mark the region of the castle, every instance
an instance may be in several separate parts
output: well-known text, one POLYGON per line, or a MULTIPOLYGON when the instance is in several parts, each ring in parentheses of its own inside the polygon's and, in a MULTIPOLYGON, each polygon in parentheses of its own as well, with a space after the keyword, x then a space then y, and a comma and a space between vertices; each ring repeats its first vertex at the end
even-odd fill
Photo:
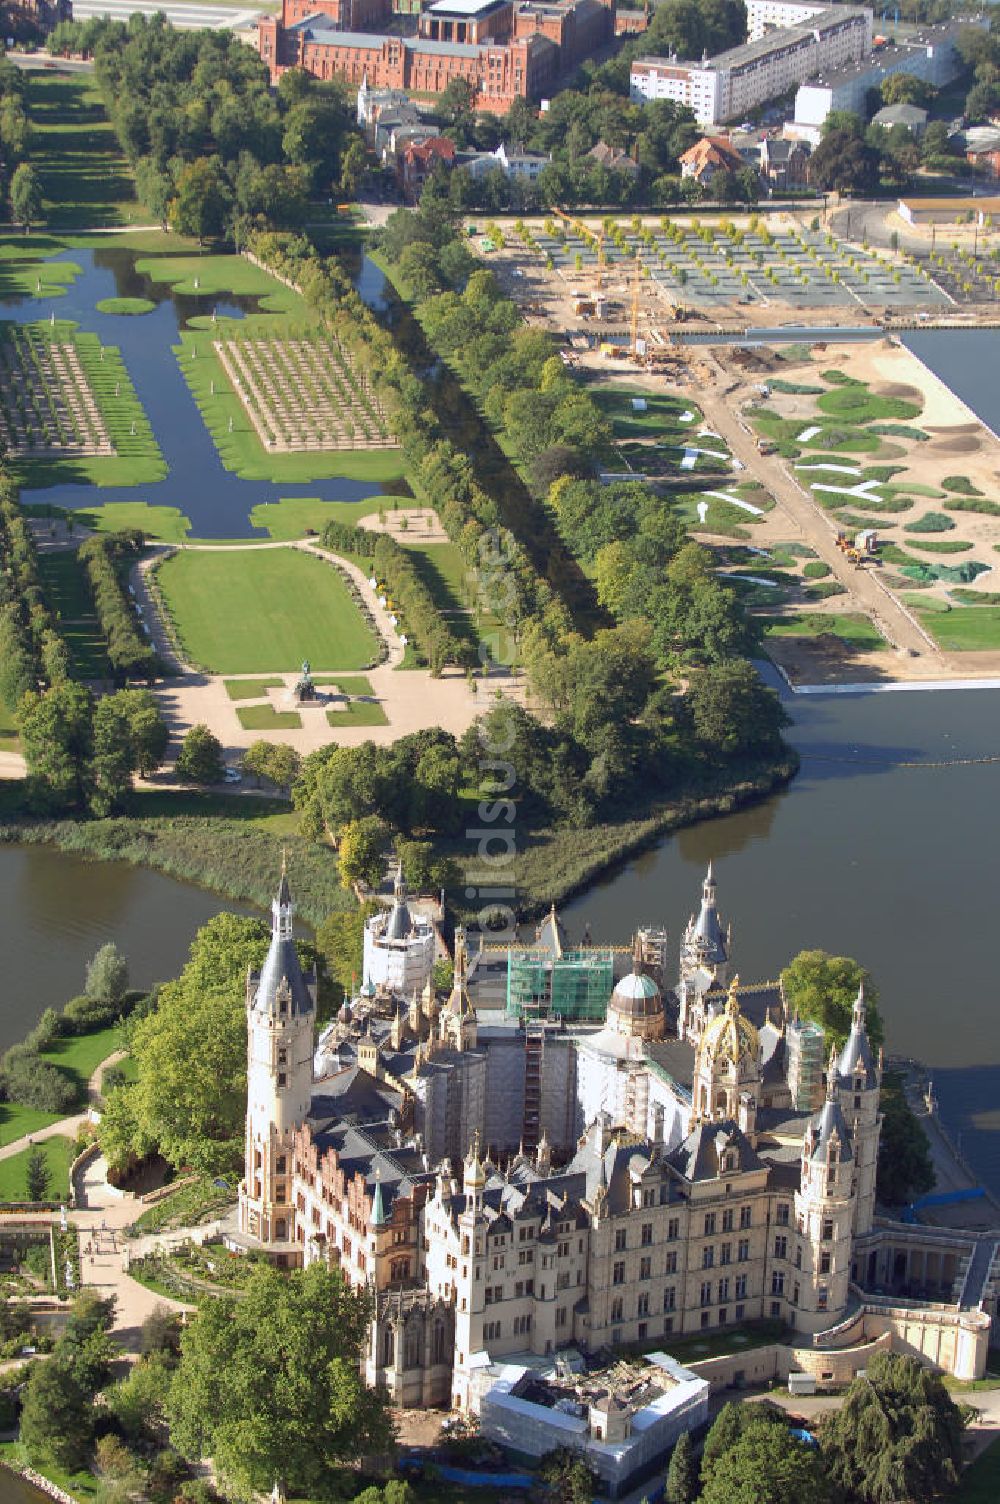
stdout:
MULTIPOLYGON (((875 1215, 882 1061, 868 1042, 864 993, 857 995, 848 1041, 824 1061, 822 1029, 790 1016, 778 982, 743 986, 732 969, 732 931, 720 918, 714 874, 708 869, 698 910, 683 931, 676 987, 666 987, 664 931, 641 931, 628 970, 612 988, 603 1019, 567 1019, 540 996, 534 1009, 473 1006, 465 935, 456 932, 453 990, 441 1001, 432 987, 426 925, 411 912, 400 881, 390 911, 367 922, 365 983, 316 1040, 316 978, 302 971, 293 940, 294 905, 285 873, 273 904, 272 941, 262 971, 247 978, 248 1092, 245 1178, 240 1188, 239 1246, 259 1248, 287 1267, 324 1259, 375 1297, 365 1373, 403 1405, 477 1408, 506 1363, 549 1365, 564 1351, 580 1354, 645 1346, 762 1317, 781 1319, 833 1374, 837 1350, 861 1351, 866 1340, 903 1341, 943 1367, 970 1376, 984 1361, 990 1320, 982 1311, 992 1263, 958 1234, 891 1223, 875 1215), (925 1305, 898 1295, 907 1280, 922 1285, 925 1305)), ((549 976, 566 949, 554 910, 534 946, 549 976)))

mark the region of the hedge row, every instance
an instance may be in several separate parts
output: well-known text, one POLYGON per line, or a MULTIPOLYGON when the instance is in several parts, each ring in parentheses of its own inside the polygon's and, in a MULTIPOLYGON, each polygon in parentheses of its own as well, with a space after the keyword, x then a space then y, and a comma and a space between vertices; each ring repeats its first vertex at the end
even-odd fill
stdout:
POLYGON ((94 534, 81 545, 79 555, 85 566, 96 610, 107 645, 108 659, 116 675, 123 679, 133 678, 152 679, 161 668, 156 654, 140 633, 137 618, 121 581, 120 572, 130 558, 138 557, 144 542, 142 532, 130 531, 108 535, 94 534))
POLYGON ((18 487, 8 476, 0 470, 0 700, 13 712, 27 690, 36 688, 42 680, 52 685, 69 677, 69 655, 46 601, 40 576, 34 539, 18 504, 18 487))

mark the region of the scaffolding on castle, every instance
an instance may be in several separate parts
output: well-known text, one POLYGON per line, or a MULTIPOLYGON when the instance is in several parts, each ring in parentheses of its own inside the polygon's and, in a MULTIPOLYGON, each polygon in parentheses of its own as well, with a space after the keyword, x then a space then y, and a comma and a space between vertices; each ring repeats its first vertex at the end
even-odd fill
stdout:
POLYGON ((506 1008, 508 1015, 527 1020, 557 1016, 570 1020, 600 1021, 604 1019, 614 982, 614 949, 610 947, 588 947, 569 950, 557 958, 533 949, 508 949, 506 1008))

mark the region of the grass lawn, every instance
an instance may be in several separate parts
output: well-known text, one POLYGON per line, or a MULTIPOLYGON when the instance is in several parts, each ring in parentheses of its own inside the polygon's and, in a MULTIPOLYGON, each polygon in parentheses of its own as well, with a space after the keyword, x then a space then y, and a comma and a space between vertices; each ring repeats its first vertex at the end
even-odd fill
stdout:
MULTIPOLYGON (((68 1195, 69 1185, 68 1180, 69 1168, 74 1157, 74 1140, 67 1136, 61 1135, 41 1141, 37 1146, 44 1154, 49 1172, 49 1195, 51 1199, 63 1199, 68 1195)), ((17 1154, 5 1159, 0 1159, 0 1203, 26 1200, 28 1159, 33 1150, 26 1148, 17 1154)))
POLYGON ((142 207, 136 203, 131 173, 104 108, 95 82, 89 74, 29 73, 27 108, 32 126, 30 160, 40 177, 47 222, 52 228, 73 229, 124 225, 145 215, 142 207))
POLYGON ((955 1504, 995 1504, 1000 1495, 1000 1439, 993 1442, 973 1464, 963 1473, 956 1492, 951 1496, 955 1504))
POLYGON ((687 434, 696 434, 702 423, 702 414, 694 405, 676 397, 664 395, 656 395, 638 388, 615 386, 590 391, 591 395, 605 418, 611 421, 614 438, 640 437, 653 438, 668 430, 675 441, 687 434), (677 419, 685 412, 692 412, 695 416, 690 422, 682 424, 677 419), (633 406, 633 399, 644 400, 646 405, 645 411, 637 411, 633 406))
POLYGON ((99 300, 95 305, 98 312, 112 315, 133 316, 142 315, 154 310, 156 305, 153 301, 142 297, 126 297, 111 297, 99 300))
POLYGON ((215 673, 233 675, 295 670, 305 658, 324 671, 363 669, 376 659, 376 638, 361 616, 337 570, 319 559, 291 549, 209 552, 183 551, 162 562, 157 577, 184 649, 192 661, 215 673))
POLYGON ((342 694, 356 696, 370 696, 374 693, 370 680, 364 676, 351 676, 337 675, 335 676, 314 676, 314 682, 320 686, 335 686, 342 694))
MULTIPOLYGON (((309 498, 285 498, 276 503, 260 503, 254 506, 250 514, 250 522, 254 527, 265 529, 273 541, 291 541, 300 539, 311 529, 320 535, 328 521, 355 524, 363 516, 374 514, 386 504, 384 495, 376 495, 357 502, 333 502, 309 498)), ((361 542, 365 543, 365 534, 361 533, 361 542)))
POLYGON ((340 709, 329 709, 326 713, 327 722, 333 728, 355 726, 372 727, 390 724, 380 704, 355 701, 340 709))
POLYGON ((879 649, 887 644, 868 617, 858 613, 827 614, 802 612, 792 615, 769 619, 766 625, 766 635, 771 636, 807 636, 814 637, 824 633, 832 634, 851 646, 863 649, 879 649))
POLYGON ((0 245, 0 295, 5 298, 19 295, 44 299, 58 298, 65 295, 67 285, 72 283, 83 269, 73 261, 43 263, 41 258, 60 249, 60 242, 46 236, 25 236, 23 241, 7 241, 0 245))
POLYGON ((191 527, 190 519, 177 508, 164 506, 154 506, 141 502, 110 502, 75 513, 82 526, 101 532, 113 532, 133 528, 141 530, 148 538, 165 542, 182 542, 187 538, 191 527))
POLYGON ((273 678, 241 679, 230 679, 225 681, 225 689, 230 700, 236 701, 261 698, 270 688, 279 688, 284 680, 273 678))
POLYGON ((117 1025, 113 1024, 88 1034, 68 1036, 57 1039, 54 1044, 42 1052, 42 1057, 57 1067, 76 1084, 83 1102, 90 1077, 99 1064, 122 1046, 121 1034, 117 1025))
MULTIPOLYGON (((54 1484, 72 1497, 85 1501, 96 1498, 100 1484, 96 1476, 88 1472, 71 1474, 51 1464, 35 1468, 54 1484)), ((18 1440, 0 1442, 0 1458, 15 1468, 26 1465, 27 1461, 22 1445, 18 1440)))
POLYGON ((236 1200, 236 1190, 223 1191, 210 1180, 200 1179, 179 1185, 176 1190, 141 1213, 134 1225, 135 1233, 157 1232, 175 1227, 192 1225, 209 1220, 236 1200))
POLYGON ((136 272, 150 277, 153 281, 169 283, 173 290, 182 294, 231 294, 259 297, 261 311, 309 317, 307 305, 302 297, 243 257, 233 254, 220 254, 206 250, 182 255, 170 255, 141 260, 136 263, 136 272))
POLYGON ((9 1103, 2 1103, 0 1107, 0 1146, 6 1145, 28 1134, 32 1134, 42 1128, 60 1120, 60 1115, 9 1103))
POLYGON ((912 537, 907 538, 907 546, 911 548, 937 554, 955 554, 968 551, 974 546, 971 541, 953 540, 929 540, 912 537))
POLYGON ((10 751, 18 750, 20 745, 19 734, 14 714, 0 700, 0 749, 10 751))
POLYGON ((302 723, 300 714, 295 711, 279 711, 269 704, 256 706, 240 706, 236 713, 243 729, 267 731, 297 729, 301 729, 302 723))
POLYGON ((84 567, 75 550, 43 552, 39 554, 39 571, 43 587, 50 606, 58 621, 59 629, 70 651, 73 676, 82 679, 104 678, 109 671, 105 641, 94 609, 84 567))
POLYGON ((982 651, 996 649, 1000 644, 1000 607, 991 606, 977 607, 954 607, 947 612, 929 611, 918 607, 922 624, 944 651, 982 651))

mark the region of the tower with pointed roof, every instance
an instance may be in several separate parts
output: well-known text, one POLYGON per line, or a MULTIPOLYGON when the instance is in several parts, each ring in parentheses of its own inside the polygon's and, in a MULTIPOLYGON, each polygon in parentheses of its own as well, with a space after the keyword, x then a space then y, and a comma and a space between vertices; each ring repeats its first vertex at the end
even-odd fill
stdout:
POLYGON ((877 1164, 882 1119, 879 1110, 880 1091, 882 1076, 881 1051, 876 1061, 867 1033, 866 1007, 862 982, 853 1007, 851 1031, 836 1063, 836 1072, 842 1110, 850 1128, 855 1160, 855 1182, 854 1233, 859 1236, 871 1232, 875 1213, 877 1164))
POLYGON ((459 1051, 472 1049, 476 1047, 478 1031, 475 1011, 468 992, 467 981, 468 967, 465 931, 460 927, 455 931, 454 950, 454 969, 453 986, 448 1000, 440 1015, 440 1032, 442 1041, 459 1051))
POLYGON ((849 1128, 841 1107, 836 1055, 831 1051, 825 1100, 819 1115, 810 1122, 802 1142, 800 1186, 795 1196, 795 1237, 787 1236, 789 1255, 794 1240, 795 1260, 784 1275, 784 1296, 791 1299, 790 1316, 798 1330, 813 1332, 835 1324, 846 1310, 851 1266, 852 1232, 855 1200, 853 1150, 849 1128))
POLYGON ((279 1251, 286 1245, 289 1259, 297 1256, 295 1244, 292 1149, 295 1131, 308 1117, 312 1094, 316 987, 315 973, 304 974, 297 953, 293 932, 295 908, 284 862, 279 887, 272 905, 272 935, 262 971, 248 974, 246 996, 248 1031, 248 1088, 245 1173, 240 1189, 240 1226, 242 1232, 279 1251))
POLYGON ((699 911, 689 919, 681 940, 678 994, 680 1007, 678 1029, 680 1037, 697 1036, 705 1022, 703 1000, 705 993, 728 985, 731 964, 732 928, 724 923, 718 911, 716 882, 713 867, 710 861, 703 884, 699 911))

